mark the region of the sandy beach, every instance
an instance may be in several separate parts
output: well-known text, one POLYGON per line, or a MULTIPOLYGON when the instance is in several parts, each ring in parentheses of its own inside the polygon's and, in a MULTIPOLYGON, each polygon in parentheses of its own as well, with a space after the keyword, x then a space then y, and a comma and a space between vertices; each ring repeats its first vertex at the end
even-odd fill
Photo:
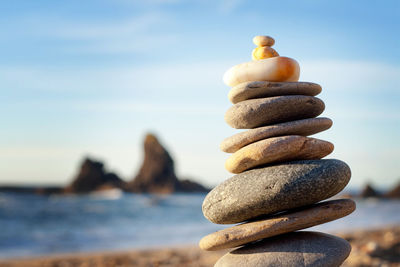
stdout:
MULTIPOLYGON (((103 267, 126 266, 136 266, 151 267, 155 266, 200 267, 212 266, 227 251, 207 252, 201 250, 195 246, 190 246, 186 247, 179 247, 158 249, 138 250, 133 251, 85 253, 68 254, 44 257, 33 258, 4 260, 0 261, 0 266, 5 267, 67 267, 78 266, 83 267, 96 266, 103 267)), ((357 231, 350 233, 337 234, 350 242, 352 246, 352 252, 346 261, 343 266, 353 267, 354 266, 384 266, 389 267, 396 266, 400 266, 400 226, 393 226, 380 229, 357 231)))

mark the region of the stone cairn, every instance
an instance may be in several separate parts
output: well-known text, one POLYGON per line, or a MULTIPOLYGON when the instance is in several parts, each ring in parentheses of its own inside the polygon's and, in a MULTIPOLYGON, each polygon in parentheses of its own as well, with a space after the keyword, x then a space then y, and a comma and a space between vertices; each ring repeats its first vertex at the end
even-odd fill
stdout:
POLYGON ((321 85, 308 82, 298 82, 300 71, 299 64, 293 59, 281 56, 271 47, 275 42, 273 38, 266 36, 256 36, 253 40, 256 46, 252 53, 253 61, 234 66, 225 73, 223 82, 232 87, 228 96, 233 105, 225 114, 225 121, 234 128, 247 130, 227 138, 220 145, 223 152, 234 153, 226 160, 225 168, 236 175, 220 184, 207 195, 202 206, 204 216, 213 223, 222 224, 239 224, 208 235, 201 239, 199 246, 205 250, 216 250, 240 247, 226 254, 218 260, 215 266, 340 266, 350 253, 351 247, 348 242, 340 238, 323 233, 299 230, 321 224, 346 216, 355 210, 355 203, 349 199, 339 199, 320 202, 341 192, 350 180, 351 172, 347 164, 336 159, 321 159, 333 151, 332 143, 307 136, 329 129, 333 122, 328 118, 316 117, 322 113, 325 107, 324 102, 315 96, 321 92, 321 85))

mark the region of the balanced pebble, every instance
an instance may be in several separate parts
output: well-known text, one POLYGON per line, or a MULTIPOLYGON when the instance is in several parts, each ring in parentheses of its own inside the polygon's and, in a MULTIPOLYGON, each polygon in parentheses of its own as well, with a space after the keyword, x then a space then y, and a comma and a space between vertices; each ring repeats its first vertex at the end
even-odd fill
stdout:
POLYGON ((300 73, 300 68, 298 63, 293 59, 287 57, 283 57, 279 56, 260 60, 252 61, 236 65, 229 69, 224 75, 223 80, 225 84, 232 87, 244 82, 253 81, 260 81, 283 82, 294 82, 298 81, 300 73))
POLYGON ((246 100, 233 105, 225 114, 225 120, 231 127, 239 129, 250 129, 262 126, 272 125, 273 124, 290 121, 315 117, 322 113, 325 107, 323 101, 318 98, 310 96, 294 95, 290 95, 288 96, 281 96, 266 98, 246 100))
POLYGON ((320 85, 314 83, 306 82, 279 82, 257 81, 249 82, 242 83, 232 88, 229 92, 228 97, 230 101, 234 104, 246 100, 250 99, 263 98, 274 96, 293 95, 302 95, 315 96, 319 94, 322 89, 320 85))
POLYGON ((326 234, 317 232, 295 232, 266 239, 259 242, 253 243, 232 251, 226 254, 221 258, 217 262, 214 267, 230 267, 234 266, 247 267, 286 266, 317 267, 339 267, 349 255, 351 250, 350 244, 345 240, 341 238, 326 234))
POLYGON ((252 50, 252 59, 255 60, 267 59, 268 58, 275 57, 279 56, 278 52, 274 49, 270 47, 266 46, 262 47, 258 47, 252 50))
POLYGON ((255 36, 253 39, 253 43, 257 46, 273 46, 275 42, 275 41, 272 37, 268 36, 255 36))
POLYGON ((273 214, 282 211, 316 203, 333 196, 342 190, 347 184, 351 176, 351 172, 347 164, 341 161, 332 159, 325 160, 310 160, 289 162, 263 168, 253 169, 236 175, 224 181, 207 194, 202 206, 202 210, 205 217, 213 223, 224 224, 229 224, 242 222, 263 215, 273 214))
POLYGON ((273 137, 288 135, 297 135, 306 136, 314 134, 329 129, 332 125, 332 121, 328 118, 309 118, 311 119, 306 119, 287 122, 248 130, 234 135, 223 140, 223 141, 220 145, 220 149, 225 152, 229 153, 233 153, 237 151, 241 148, 252 143, 268 138, 273 137))
POLYGON ((348 215, 355 210, 355 202, 349 199, 339 199, 319 203, 296 210, 286 212, 260 220, 250 222, 238 225, 215 232, 204 237, 200 240, 199 245, 201 249, 211 251, 236 247, 262 239, 286 233, 303 229, 338 219, 348 215))
POLYGON ((246 146, 240 149, 234 153, 226 160, 225 167, 229 172, 237 174, 252 168, 272 163, 296 160, 301 160, 320 159, 332 153, 334 147, 332 143, 325 141, 313 138, 296 135, 290 135, 288 136, 274 137, 265 139, 246 146))

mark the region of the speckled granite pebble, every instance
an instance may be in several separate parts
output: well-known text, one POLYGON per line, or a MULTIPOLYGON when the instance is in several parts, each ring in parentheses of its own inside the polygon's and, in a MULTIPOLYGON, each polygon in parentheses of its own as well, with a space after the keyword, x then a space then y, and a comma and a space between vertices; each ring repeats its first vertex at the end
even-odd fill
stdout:
POLYGON ((294 95, 288 96, 281 96, 266 98, 246 100, 233 105, 225 114, 225 120, 231 127, 239 129, 249 129, 284 122, 315 117, 321 114, 325 107, 323 101, 318 98, 310 96, 294 95))
POLYGON ((325 160, 310 160, 290 162, 262 168, 250 170, 234 176, 214 188, 205 198, 202 206, 202 210, 205 217, 213 223, 224 224, 230 224, 242 222, 256 217, 262 215, 272 214, 277 212, 312 204, 333 196, 342 190, 347 184, 351 175, 351 171, 347 164, 341 161, 333 159, 325 160))

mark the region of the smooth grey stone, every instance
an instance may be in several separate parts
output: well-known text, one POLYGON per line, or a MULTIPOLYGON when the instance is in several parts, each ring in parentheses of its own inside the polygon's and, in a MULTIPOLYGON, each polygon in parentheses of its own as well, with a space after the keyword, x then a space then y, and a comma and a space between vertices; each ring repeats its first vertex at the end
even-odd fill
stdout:
POLYGON ((351 173, 350 169, 347 164, 339 160, 331 159, 324 160, 313 160, 295 161, 247 171, 236 175, 225 181, 213 189, 205 198, 202 206, 202 210, 205 217, 213 223, 222 224, 230 224, 242 222, 263 215, 271 214, 316 203, 333 196, 341 191, 346 186, 350 179, 351 173))
POLYGON ((208 250, 212 251, 237 247, 259 240, 307 228, 341 218, 348 215, 354 211, 356 207, 355 201, 349 199, 335 199, 337 200, 324 201, 319 203, 280 213, 274 216, 267 216, 262 219, 240 224, 214 232, 202 238, 199 243, 199 247, 204 250, 208 250))
POLYGON ((250 99, 270 97, 274 96, 293 95, 307 95, 314 96, 319 94, 322 89, 320 85, 314 83, 308 82, 280 82, 258 81, 252 81, 239 84, 231 89, 228 95, 229 100, 234 104, 246 100, 250 99))
POLYGON ((312 96, 296 95, 290 95, 286 96, 279 96, 266 98, 245 100, 234 105, 225 113, 225 120, 231 127, 239 129, 249 129, 257 127, 270 125, 272 124, 315 117, 321 114, 325 107, 324 102, 318 98, 312 96))
POLYGON ((266 239, 259 242, 253 243, 232 251, 220 258, 214 266, 217 267, 230 267, 234 266, 247 267, 282 266, 321 267, 339 267, 349 255, 351 251, 351 245, 345 240, 335 236, 317 232, 303 232, 295 232, 266 239))

